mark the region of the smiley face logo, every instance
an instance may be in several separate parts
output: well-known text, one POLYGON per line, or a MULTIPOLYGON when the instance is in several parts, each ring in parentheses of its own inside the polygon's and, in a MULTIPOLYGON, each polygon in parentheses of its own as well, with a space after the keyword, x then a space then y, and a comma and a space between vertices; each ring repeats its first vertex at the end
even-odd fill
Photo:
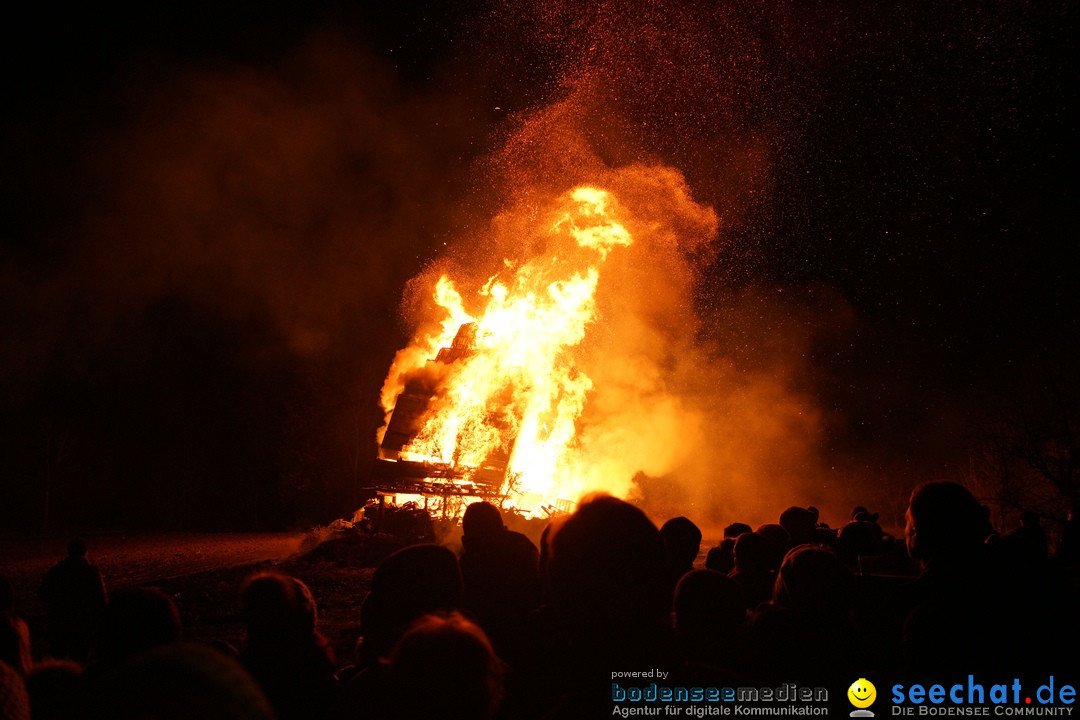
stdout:
POLYGON ((866 708, 873 704, 876 698, 876 689, 874 685, 864 678, 860 678, 849 687, 847 695, 849 700, 854 707, 862 709, 866 708))

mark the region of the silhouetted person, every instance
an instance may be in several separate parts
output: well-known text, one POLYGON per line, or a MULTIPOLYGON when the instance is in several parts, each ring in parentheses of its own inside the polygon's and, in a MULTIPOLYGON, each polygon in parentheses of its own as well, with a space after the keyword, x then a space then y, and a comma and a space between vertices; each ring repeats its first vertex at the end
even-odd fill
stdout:
POLYGON ((710 549, 706 556, 705 567, 728 575, 734 568, 734 545, 737 538, 742 534, 752 532, 752 528, 744 523, 736 522, 730 524, 723 529, 723 538, 719 545, 710 549))
POLYGON ((0 720, 31 720, 31 710, 29 698, 23 677, 14 669, 6 663, 0 661, 0 720))
MULTIPOLYGON (((840 530, 837 536, 837 549, 838 555, 849 568, 860 569, 860 558, 865 556, 875 557, 883 553, 886 549, 883 531, 875 521, 865 520, 854 520, 844 525, 840 530)), ((871 517, 864 513, 863 517, 871 517)))
POLYGON ((705 568, 719 572, 725 575, 729 574, 734 568, 734 548, 736 539, 732 537, 725 537, 718 546, 712 548, 708 551, 705 562, 705 568))
POLYGON ((666 549, 659 532, 642 511, 628 503, 606 495, 597 495, 583 501, 575 512, 558 529, 553 539, 551 565, 553 601, 568 623, 587 634, 610 634, 620 644, 626 641, 625 630, 640 627, 663 625, 668 611, 666 592, 666 549))
POLYGON ((178 642, 181 638, 182 627, 179 611, 172 599, 157 588, 134 588, 115 593, 108 603, 103 613, 97 637, 95 657, 98 663, 105 666, 112 666, 140 652, 165 644, 178 642))
POLYGON ((807 677, 822 683, 839 681, 852 673, 858 665, 856 636, 849 615, 853 605, 854 589, 852 576, 831 550, 813 545, 802 545, 792 549, 786 556, 776 579, 772 601, 759 607, 752 622, 752 640, 757 644, 762 670, 768 680, 778 680, 784 677, 807 677))
POLYGON ((101 573, 86 560, 87 549, 85 543, 79 539, 72 539, 68 545, 68 556, 48 571, 39 590, 39 595, 47 611, 50 631, 50 651, 53 656, 86 662, 100 614, 107 602, 107 595, 101 573))
POLYGON ((391 654, 388 673, 388 691, 393 700, 388 711, 389 720, 427 720, 431 718, 453 718, 463 720, 491 720, 502 694, 502 670, 500 662, 482 629, 458 613, 442 615, 427 615, 415 622, 402 637, 391 654))
POLYGON ((878 523, 879 519, 879 513, 872 513, 864 506, 855 506, 852 511, 850 519, 852 521, 862 521, 878 523))
MULTIPOLYGON (((88 716, 91 720, 268 720, 281 720, 286 715, 277 715, 259 686, 237 660, 205 646, 191 643, 176 643, 157 647, 129 658, 103 676, 90 693, 87 704, 88 716)), ((309 718, 330 717, 318 714, 319 706, 314 704, 299 717, 309 718)))
POLYGON ((316 631, 317 611, 314 599, 306 585, 296 578, 272 572, 260 572, 248 579, 241 588, 241 606, 246 629, 244 647, 240 655, 241 662, 259 684, 274 707, 279 720, 330 716, 340 708, 340 696, 335 676, 336 664, 329 641, 316 631))
POLYGON ((693 564, 700 550, 702 534, 699 528, 686 517, 676 517, 665 522, 660 529, 660 533, 667 549, 668 561, 668 574, 672 595, 679 580, 682 576, 693 569, 693 564))
POLYGON ((1040 523, 1039 515, 1032 511, 1024 511, 1021 516, 1021 526, 1003 538, 1010 550, 1014 555, 1014 562, 1023 563, 1040 564, 1045 562, 1048 558, 1048 544, 1046 535, 1040 523))
POLYGON ((0 612, 0 660, 6 663, 18 672, 21 676, 26 677, 32 666, 31 646, 29 630, 26 622, 12 612, 0 612))
POLYGON ((775 572, 778 571, 785 555, 794 545, 786 529, 778 524, 764 524, 753 531, 767 540, 769 551, 769 569, 775 572))
POLYGON ((957 662, 982 664, 996 652, 985 629, 991 627, 990 609, 995 606, 999 591, 989 582, 992 575, 987 549, 982 542, 985 536, 983 510, 971 493, 961 486, 950 482, 934 482, 921 485, 913 491, 906 514, 905 538, 909 554, 918 561, 923 571, 918 586, 917 604, 908 618, 904 630, 905 651, 912 666, 936 668, 952 666, 957 662))
POLYGON ((24 678, 29 674, 32 664, 30 633, 27 624, 15 611, 14 592, 11 584, 6 577, 0 576, 0 662, 5 662, 24 678))
POLYGON ((555 529, 561 524, 563 517, 559 516, 551 520, 544 528, 540 536, 539 558, 538 562, 541 585, 542 597, 545 602, 550 598, 550 559, 551 539, 555 529))
POLYGON ((776 605, 798 611, 820 624, 830 626, 846 622, 853 598, 853 578, 831 550, 814 547, 797 547, 788 552, 778 574, 774 588, 773 601, 776 605))
POLYGON ((342 672, 347 706, 350 712, 362 717, 383 717, 390 711, 394 699, 386 695, 386 663, 393 649, 411 624, 426 614, 460 610, 462 602, 462 581, 458 561, 453 552, 439 545, 421 544, 403 548, 384 559, 372 577, 370 592, 361 609, 361 629, 363 636, 357 652, 357 665, 342 672))
POLYGON ((753 531, 752 527, 745 523, 740 522, 736 522, 730 524, 723 529, 723 537, 735 539, 742 534, 753 531))
POLYGON ((32 663, 29 627, 26 623, 15 611, 15 601, 13 587, 6 577, 0 575, 0 661, 5 662, 26 678, 32 663))
POLYGON ((561 685, 564 693, 552 717, 581 717, 600 710, 610 713, 610 694, 606 701, 593 680, 614 667, 677 666, 678 653, 669 621, 671 599, 668 594, 666 549, 658 530, 639 508, 604 494, 583 499, 576 511, 557 528, 551 541, 551 618, 556 622, 548 638, 547 659, 549 675, 541 679, 549 698, 561 685))
POLYGON ((84 710, 86 702, 82 679, 83 667, 71 660, 58 660, 52 659, 36 664, 27 678, 26 685, 32 709, 33 720, 68 720, 85 716, 84 710))
POLYGON ((535 614, 528 627, 532 632, 532 651, 523 655, 516 677, 523 681, 516 688, 508 685, 505 716, 518 719, 584 717, 598 711, 610 712, 610 702, 591 680, 609 668, 661 662, 675 666, 678 662, 677 647, 669 624, 670 604, 667 587, 667 553, 658 529, 639 509, 605 494, 583 498, 574 513, 552 522, 544 548, 548 558, 549 602, 535 614))
POLYGON ((776 576, 772 569, 775 547, 768 538, 758 532, 741 534, 734 544, 734 569, 730 576, 740 587, 748 609, 753 610, 757 605, 770 599, 772 595, 776 576))
POLYGON ((791 547, 815 542, 815 530, 817 526, 819 514, 817 509, 811 506, 806 508, 793 506, 785 510, 780 516, 779 523, 788 533, 791 547))
POLYGON ((1075 598, 1067 599, 1064 588, 1054 583, 1041 566, 1010 567, 995 559, 995 550, 982 542, 986 535, 984 510, 968 491, 955 483, 941 482, 920 485, 912 494, 907 513, 906 539, 910 554, 919 561, 924 570, 917 584, 918 600, 905 625, 904 646, 910 665, 929 671, 968 666, 975 671, 1005 671, 1023 656, 1026 670, 1051 669, 1052 662, 1042 646, 1048 637, 1065 647, 1075 647, 1075 598))
POLYGON ((463 606, 474 614, 498 648, 503 651, 527 617, 541 603, 541 587, 539 571, 539 551, 525 535, 506 529, 499 509, 487 502, 475 502, 468 506, 462 520, 462 551, 459 560, 463 586, 463 606))
POLYGON ((980 503, 981 531, 981 535, 984 542, 988 542, 991 536, 1000 535, 994 526, 991 517, 992 513, 990 508, 986 505, 980 503))
POLYGON ((977 555, 981 556, 980 549, 985 538, 983 510, 970 492, 961 486, 950 482, 934 482, 921 485, 913 491, 906 514, 905 536, 909 554, 921 564, 925 571, 930 571, 936 566, 949 569, 958 564, 962 566, 977 555))
POLYGON ((690 571, 679 580, 674 597, 674 626, 683 654, 689 662, 734 672, 741 669, 747 649, 744 624, 746 619, 746 602, 741 589, 734 580, 716 571, 706 569, 690 571))
POLYGON ((373 662, 387 657, 406 629, 417 619, 426 614, 461 609, 463 591, 461 575, 457 559, 451 550, 438 545, 422 544, 403 548, 384 559, 372 576, 371 590, 361 610, 361 621, 363 636, 363 655, 367 662, 373 662))

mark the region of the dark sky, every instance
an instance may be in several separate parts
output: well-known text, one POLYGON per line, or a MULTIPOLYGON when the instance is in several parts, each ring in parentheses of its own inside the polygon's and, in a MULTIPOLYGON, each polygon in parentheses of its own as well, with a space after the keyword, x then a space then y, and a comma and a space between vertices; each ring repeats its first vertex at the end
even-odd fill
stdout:
POLYGON ((815 398, 827 421, 822 454, 855 473, 946 477, 964 465, 982 425, 1004 408, 1043 402, 1051 387, 1074 390, 1077 353, 1075 270, 1075 6, 1067 3, 939 3, 877 11, 860 3, 588 3, 523 0, 498 4, 164 3, 132 9, 103 3, 65 13, 39 5, 4 10, 0 152, 0 293, 5 342, 0 361, 4 519, 29 527, 49 525, 263 527, 323 520, 350 509, 372 458, 377 394, 390 359, 409 331, 398 309, 406 282, 500 207, 500 149, 538 112, 585 86, 596 88, 580 124, 595 153, 609 163, 663 162, 681 169, 699 201, 713 205, 724 220, 715 259, 702 269, 696 292, 705 335, 751 367, 773 333, 804 333, 802 390, 815 398))

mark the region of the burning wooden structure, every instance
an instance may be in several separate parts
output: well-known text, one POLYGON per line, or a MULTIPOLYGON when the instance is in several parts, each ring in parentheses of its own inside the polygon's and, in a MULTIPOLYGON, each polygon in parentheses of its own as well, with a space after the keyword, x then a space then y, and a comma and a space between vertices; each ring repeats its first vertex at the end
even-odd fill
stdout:
POLYGON ((526 236, 517 246, 535 250, 535 256, 504 260, 503 269, 465 297, 448 274, 439 278, 431 297, 438 309, 393 362, 384 385, 382 401, 387 420, 378 437, 377 489, 383 498, 390 495, 441 500, 441 514, 457 514, 446 509, 452 498, 482 497, 531 517, 569 509, 582 493, 598 485, 585 478, 591 464, 583 459, 577 427, 594 384, 585 371, 582 343, 597 314, 596 294, 602 267, 609 253, 633 243, 614 197, 608 191, 584 185, 553 199, 546 211, 534 215, 518 229, 526 236))
POLYGON ((440 349, 436 357, 427 363, 443 366, 411 378, 398 397, 385 430, 376 464, 376 491, 381 495, 413 495, 442 498, 444 507, 446 498, 453 496, 479 497, 485 499, 498 499, 506 484, 510 452, 497 447, 480 466, 465 466, 429 460, 412 460, 406 449, 423 430, 427 414, 438 390, 429 379, 445 375, 446 366, 466 359, 475 351, 477 324, 471 321, 460 326, 451 344, 440 349))

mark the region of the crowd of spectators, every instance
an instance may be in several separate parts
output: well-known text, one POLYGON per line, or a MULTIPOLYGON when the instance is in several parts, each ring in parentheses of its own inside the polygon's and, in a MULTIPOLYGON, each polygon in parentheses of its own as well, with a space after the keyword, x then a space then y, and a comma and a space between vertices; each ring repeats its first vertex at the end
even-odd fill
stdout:
POLYGON ((362 634, 353 658, 335 658, 331 641, 320 632, 316 598, 301 580, 272 570, 250 576, 237 591, 246 634, 241 648, 186 642, 174 599, 151 587, 108 594, 81 541, 71 541, 68 557, 49 572, 40 589, 49 620, 49 656, 34 660, 27 624, 17 615, 10 585, 0 581, 0 720, 68 718, 351 718, 381 720, 440 718, 529 720, 609 716, 612 672, 660 667, 672 684, 758 686, 789 682, 838 688, 869 674, 966 673, 1054 669, 1049 644, 1074 654, 1077 634, 1075 519, 1053 556, 1036 515, 1026 513, 1019 529, 1000 536, 971 492, 954 483, 938 482, 918 486, 911 496, 902 539, 883 532, 876 514, 858 506, 837 530, 822 523, 816 508, 792 506, 758 529, 737 521, 727 526, 720 544, 702 553, 702 532, 688 517, 671 518, 658 528, 638 507, 606 495, 589 496, 569 515, 552 520, 538 545, 506 527, 499 509, 484 501, 470 505, 462 518, 462 553, 434 544, 411 545, 387 557, 376 570, 358 611, 362 634))

